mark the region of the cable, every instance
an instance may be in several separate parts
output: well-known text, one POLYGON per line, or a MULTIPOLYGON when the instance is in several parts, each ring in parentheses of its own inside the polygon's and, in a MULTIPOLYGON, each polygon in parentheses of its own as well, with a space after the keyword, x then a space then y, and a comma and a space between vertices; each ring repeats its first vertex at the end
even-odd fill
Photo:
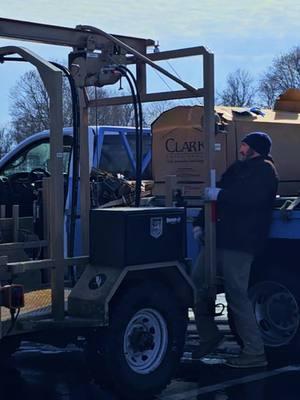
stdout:
POLYGON ((135 197, 135 206, 139 207, 140 203, 141 191, 141 185, 142 163, 142 138, 143 132, 142 128, 143 122, 141 102, 139 93, 137 88, 137 84, 134 76, 131 71, 127 68, 123 66, 118 66, 116 69, 121 72, 123 76, 127 79, 132 94, 134 110, 135 117, 136 135, 136 174, 135 197))
POLYGON ((177 76, 180 80, 182 80, 181 76, 180 76, 172 65, 169 61, 166 61, 166 62, 177 76))
MULTIPOLYGON (((55 62, 51 63, 63 71, 68 79, 70 85, 72 102, 73 133, 73 157, 72 180, 71 205, 71 210, 69 230, 69 236, 67 245, 67 249, 68 257, 73 257, 74 253, 75 237, 75 233, 77 214, 78 182, 79 184, 79 169, 80 147, 80 133, 79 135, 80 122, 79 101, 76 86, 74 80, 69 71, 66 67, 55 62)), ((76 280, 76 273, 74 268, 70 267, 72 284, 74 284, 76 280)))
POLYGON ((173 87, 172 89, 171 87, 163 77, 162 79, 162 77, 155 69, 154 71, 157 75, 168 88, 170 91, 174 91, 173 87))
POLYGON ((137 163, 136 170, 136 178, 137 182, 136 185, 139 185, 139 189, 141 185, 142 166, 143 146, 143 119, 142 106, 140 96, 137 85, 137 82, 132 72, 127 68, 121 65, 121 69, 125 70, 130 76, 132 80, 134 83, 135 88, 138 107, 139 121, 139 145, 138 149, 139 163, 137 163))
POLYGON ((20 312, 20 308, 17 309, 17 313, 16 314, 16 309, 12 308, 10 310, 11 319, 11 323, 10 326, 4 336, 6 336, 12 331, 14 327, 20 312))
MULTIPOLYGON (((143 142, 143 118, 141 101, 140 96, 138 89, 136 80, 132 72, 127 68, 123 66, 120 67, 125 70, 130 76, 135 86, 137 103, 138 104, 139 124, 140 144, 139 152, 140 158, 142 161, 142 157, 143 151, 142 153, 143 147, 142 148, 143 142)), ((141 172, 141 164, 140 167, 140 174, 141 172)))
MULTIPOLYGON (((174 92, 175 91, 159 73, 155 70, 154 71, 161 80, 167 87, 170 91, 174 92)), ((180 76, 170 62, 167 61, 167 63, 173 71, 178 78, 182 80, 181 76, 180 76)), ((196 103, 200 105, 203 105, 201 101, 196 100, 196 103)), ((180 101, 179 104, 186 104, 182 101, 180 101)), ((194 99, 198 99, 198 97, 194 97, 194 99)))

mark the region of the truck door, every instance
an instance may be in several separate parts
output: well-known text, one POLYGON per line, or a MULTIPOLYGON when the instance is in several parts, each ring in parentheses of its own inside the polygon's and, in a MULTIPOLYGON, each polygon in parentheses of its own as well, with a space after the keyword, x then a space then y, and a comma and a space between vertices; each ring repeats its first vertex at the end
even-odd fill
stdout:
MULTIPOLYGON (((38 199, 39 195, 39 191, 42 187, 42 179, 50 175, 49 171, 50 149, 49 137, 44 136, 41 140, 40 135, 34 140, 26 140, 5 156, 0 169, 1 184, 0 203, 6 205, 6 209, 7 216, 11 216, 12 204, 19 204, 20 208, 20 216, 33 216, 33 207, 34 201, 38 199)), ((64 142, 63 163, 64 167, 63 171, 65 179, 65 193, 67 189, 67 185, 72 147, 72 136, 64 136, 64 142)))

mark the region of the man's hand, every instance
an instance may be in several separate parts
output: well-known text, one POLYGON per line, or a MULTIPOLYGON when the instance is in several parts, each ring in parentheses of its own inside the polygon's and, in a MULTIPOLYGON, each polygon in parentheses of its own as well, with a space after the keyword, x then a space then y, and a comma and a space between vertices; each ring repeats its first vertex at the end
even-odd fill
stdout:
POLYGON ((199 240, 202 238, 203 234, 203 229, 199 226, 194 226, 193 229, 193 235, 194 239, 198 241, 199 240))
POLYGON ((204 199, 207 201, 216 201, 220 191, 222 190, 220 188, 212 187, 206 187, 204 191, 204 199))

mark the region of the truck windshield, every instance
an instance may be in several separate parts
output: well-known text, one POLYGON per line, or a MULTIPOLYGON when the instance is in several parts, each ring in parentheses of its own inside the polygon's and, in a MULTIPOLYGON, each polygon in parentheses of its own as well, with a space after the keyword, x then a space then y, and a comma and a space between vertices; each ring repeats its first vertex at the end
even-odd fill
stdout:
MULTIPOLYGON (((127 134, 126 137, 131 150, 130 154, 126 151, 120 135, 104 135, 100 161, 98 167, 103 170, 110 172, 114 174, 119 174, 123 175, 125 179, 131 180, 135 179, 135 169, 132 164, 131 157, 135 160, 135 134, 127 134)), ((151 148, 151 137, 147 135, 143 135, 143 159, 151 148)), ((151 170, 150 163, 148 163, 143 172, 142 179, 151 179, 151 170)))
MULTIPOLYGON (((49 172, 50 148, 50 143, 46 141, 42 141, 29 148, 26 148, 14 157, 11 161, 7 163, 1 172, 1 175, 8 176, 8 177, 14 174, 19 173, 25 172, 29 173, 36 168, 41 168, 48 172, 49 172)), ((71 143, 67 145, 65 142, 64 146, 63 159, 64 173, 67 175, 68 171, 71 151, 72 149, 71 143)))

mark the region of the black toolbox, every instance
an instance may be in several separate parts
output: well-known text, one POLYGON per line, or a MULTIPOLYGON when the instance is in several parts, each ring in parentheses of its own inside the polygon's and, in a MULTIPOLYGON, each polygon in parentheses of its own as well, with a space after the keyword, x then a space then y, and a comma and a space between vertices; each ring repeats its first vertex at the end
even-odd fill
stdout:
POLYGON ((182 261, 186 256, 186 217, 184 208, 151 207, 139 208, 123 207, 125 208, 113 208, 107 209, 99 208, 90 210, 90 259, 92 264, 109 265, 121 267, 132 265, 171 261, 177 260, 182 261))

